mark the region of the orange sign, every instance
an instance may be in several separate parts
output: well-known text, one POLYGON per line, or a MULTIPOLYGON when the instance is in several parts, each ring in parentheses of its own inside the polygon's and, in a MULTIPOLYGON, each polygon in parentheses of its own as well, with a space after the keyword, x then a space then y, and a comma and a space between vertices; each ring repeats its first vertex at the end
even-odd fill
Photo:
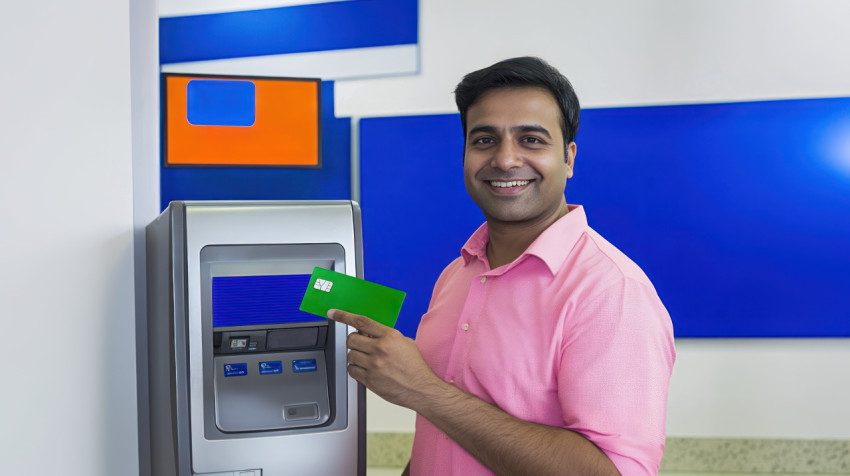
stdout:
POLYGON ((260 166, 317 167, 321 165, 320 140, 320 80, 257 78, 164 74, 163 154, 165 166, 260 166), (190 82, 194 80, 220 84, 225 81, 251 82, 253 87, 237 89, 243 101, 232 105, 227 97, 215 98, 217 88, 203 96, 191 96, 190 82), (222 121, 225 125, 216 124, 215 118, 228 113, 228 108, 236 109, 235 114, 241 118, 249 117, 245 123, 222 121), (214 113, 205 115, 196 114, 202 121, 190 120, 193 111, 203 111, 212 108, 214 113), (254 95, 245 102, 246 91, 254 95))

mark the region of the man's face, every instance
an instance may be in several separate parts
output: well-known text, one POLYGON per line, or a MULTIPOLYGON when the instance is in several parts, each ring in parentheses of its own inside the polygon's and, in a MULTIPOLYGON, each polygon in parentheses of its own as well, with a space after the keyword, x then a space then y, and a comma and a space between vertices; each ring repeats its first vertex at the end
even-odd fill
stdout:
POLYGON ((492 89, 483 94, 467 111, 467 135, 465 147, 464 170, 465 185, 470 196, 480 208, 490 223, 525 222, 533 224, 556 219, 560 210, 565 206, 564 191, 567 179, 571 177, 576 143, 570 143, 565 152, 560 110, 554 98, 548 91, 538 88, 492 89))

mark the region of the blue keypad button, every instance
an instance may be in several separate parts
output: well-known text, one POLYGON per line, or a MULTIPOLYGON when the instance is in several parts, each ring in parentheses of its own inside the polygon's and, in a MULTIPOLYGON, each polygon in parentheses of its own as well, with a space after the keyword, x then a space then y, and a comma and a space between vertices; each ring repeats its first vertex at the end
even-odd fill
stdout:
POLYGON ((292 360, 292 368, 293 372, 297 373, 306 372, 315 372, 317 369, 317 364, 315 359, 303 359, 299 360, 292 360))
POLYGON ((224 364, 224 376, 227 377, 242 376, 247 375, 247 363, 236 363, 234 364, 224 364))
POLYGON ((259 362, 259 371, 260 375, 278 374, 282 373, 282 361, 267 361, 265 362, 259 362))

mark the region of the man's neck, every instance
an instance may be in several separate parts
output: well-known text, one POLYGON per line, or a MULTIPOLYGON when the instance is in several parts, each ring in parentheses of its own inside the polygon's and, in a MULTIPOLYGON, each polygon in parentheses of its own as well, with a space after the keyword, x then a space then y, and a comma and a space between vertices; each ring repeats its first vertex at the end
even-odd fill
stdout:
POLYGON ((530 245, 536 240, 538 236, 556 221, 569 212, 566 203, 562 203, 556 213, 536 222, 503 222, 488 220, 488 227, 489 241, 486 248, 486 252, 491 270, 512 262, 525 252, 530 245))

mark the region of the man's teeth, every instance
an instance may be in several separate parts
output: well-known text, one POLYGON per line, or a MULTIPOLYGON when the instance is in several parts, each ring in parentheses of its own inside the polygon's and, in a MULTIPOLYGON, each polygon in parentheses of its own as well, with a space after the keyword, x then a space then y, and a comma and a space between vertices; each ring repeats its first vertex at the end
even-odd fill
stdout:
POLYGON ((490 182, 493 187, 506 188, 518 186, 523 186, 529 183, 529 180, 521 180, 519 181, 492 181, 490 182))

